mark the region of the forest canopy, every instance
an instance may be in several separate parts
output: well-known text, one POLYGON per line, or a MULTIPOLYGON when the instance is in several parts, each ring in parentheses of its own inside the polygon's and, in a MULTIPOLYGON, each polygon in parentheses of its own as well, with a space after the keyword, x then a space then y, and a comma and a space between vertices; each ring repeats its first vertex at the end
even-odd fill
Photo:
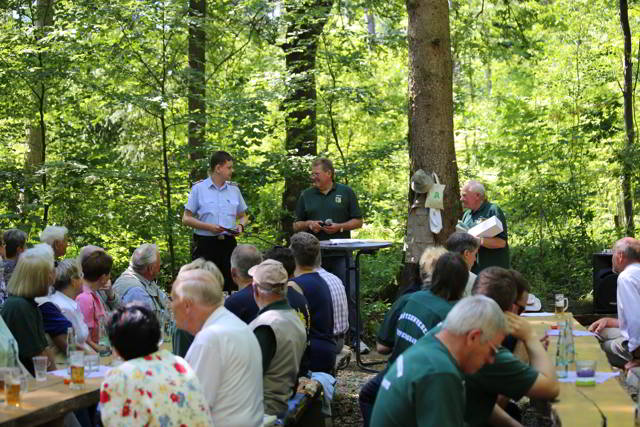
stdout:
MULTIPOLYGON (((409 171, 407 104, 407 12, 404 1, 338 1, 314 2, 302 15, 286 1, 247 0, 207 2, 205 14, 194 13, 189 2, 136 0, 100 2, 59 0, 1 1, 0 8, 0 229, 18 227, 28 232, 32 243, 46 224, 66 225, 72 234, 74 251, 89 243, 105 247, 123 270, 133 249, 143 242, 157 242, 162 253, 165 286, 190 255, 190 231, 179 222, 192 182, 206 174, 208 154, 224 148, 236 158, 234 176, 249 206, 250 226, 242 241, 264 248, 287 237, 282 225, 285 178, 307 176, 312 154, 301 156, 287 147, 287 120, 296 100, 291 91, 308 75, 313 75, 317 96, 314 128, 317 136, 316 154, 333 158, 338 180, 354 187, 365 215, 365 226, 356 236, 393 240, 395 248, 367 262, 364 273, 367 299, 391 295, 400 266, 408 205, 409 171), (314 68, 295 75, 288 66, 294 15, 296 20, 326 20, 318 34, 314 68), (204 33, 205 70, 200 81, 190 64, 190 35, 195 27, 204 33), (201 82, 201 116, 188 107, 195 81, 201 82), (200 147, 190 143, 190 123, 202 124, 200 147)), ((461 183, 472 177, 486 183, 489 198, 501 206, 508 218, 512 263, 543 297, 562 291, 575 300, 591 290, 591 254, 608 247, 625 232, 620 179, 624 166, 632 169, 631 189, 637 188, 637 146, 626 146, 622 104, 622 40, 616 4, 599 0, 494 2, 476 0, 450 3, 455 144, 461 183)), ((629 9, 632 35, 640 28, 637 3, 629 9)))

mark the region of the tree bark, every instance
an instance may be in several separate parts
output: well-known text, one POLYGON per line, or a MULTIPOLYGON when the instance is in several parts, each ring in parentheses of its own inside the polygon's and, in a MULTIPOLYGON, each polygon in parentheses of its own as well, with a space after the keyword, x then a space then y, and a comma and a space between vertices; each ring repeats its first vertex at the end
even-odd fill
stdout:
POLYGON ((206 168, 199 167, 199 160, 204 158, 204 145, 206 122, 206 110, 205 97, 206 93, 205 70, 205 60, 206 32, 204 28, 207 13, 206 0, 190 0, 189 16, 188 57, 190 72, 188 90, 188 109, 189 113, 188 136, 188 144, 190 151, 189 157, 192 165, 189 178, 191 183, 206 177, 206 168))
POLYGON ((623 198, 623 202, 625 217, 625 234, 628 236, 634 236, 635 232, 634 226, 632 193, 631 184, 633 169, 632 158, 631 154, 633 149, 634 141, 635 137, 633 115, 633 70, 631 56, 631 32, 629 24, 628 9, 628 5, 627 0, 620 0, 619 4, 620 22, 624 40, 624 60, 623 64, 624 72, 623 102, 624 108, 624 118, 626 134, 625 148, 621 157, 622 167, 622 175, 621 179, 623 198))
MULTIPOLYGON (((287 35, 286 42, 282 47, 285 54, 286 67, 290 80, 288 91, 282 106, 286 113, 286 133, 285 148, 289 155, 301 157, 317 154, 316 106, 317 100, 315 74, 316 56, 318 40, 328 19, 333 0, 291 0, 285 4, 285 18, 287 22, 287 35)), ((282 200, 283 212, 281 219, 281 228, 284 236, 291 236, 296 203, 301 191, 309 184, 308 171, 302 167, 291 167, 291 173, 285 176, 285 186, 282 200)))
MULTIPOLYGON (((28 152, 25 161, 25 167, 28 174, 33 173, 34 170, 45 164, 47 151, 46 142, 46 128, 44 119, 46 110, 46 85, 44 81, 40 81, 32 86, 32 91, 34 95, 33 99, 35 107, 36 118, 29 124, 27 138, 28 152)), ((34 20, 36 29, 35 34, 35 41, 41 40, 47 31, 46 27, 53 26, 54 0, 38 0, 36 4, 36 15, 34 20)), ((49 205, 46 201, 47 183, 47 175, 45 171, 42 175, 41 181, 42 183, 42 194, 40 199, 44 201, 43 206, 43 225, 48 223, 49 205)), ((41 52, 37 54, 36 60, 40 69, 44 69, 44 53, 41 52)), ((24 203, 28 203, 27 199, 24 203)))
MULTIPOLYGON (((444 208, 441 213, 443 230, 434 236, 437 244, 443 244, 453 231, 462 211, 459 200, 459 182, 453 135, 452 61, 449 22, 449 9, 447 0, 407 0, 408 25, 409 68, 408 99, 410 173, 412 174, 418 169, 435 172, 446 187, 444 195, 444 208)), ((410 190, 409 205, 414 200, 415 194, 410 190)), ((414 265, 406 265, 405 270, 416 270, 414 265)), ((410 280, 405 273, 405 280, 410 280)))

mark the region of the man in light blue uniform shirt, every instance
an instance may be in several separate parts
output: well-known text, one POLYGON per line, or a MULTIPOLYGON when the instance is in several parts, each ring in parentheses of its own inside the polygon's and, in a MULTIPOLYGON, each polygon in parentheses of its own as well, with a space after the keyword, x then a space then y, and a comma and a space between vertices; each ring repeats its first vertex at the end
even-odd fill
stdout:
POLYGON ((224 290, 229 291, 235 288, 230 273, 230 256, 237 244, 234 236, 244 231, 247 219, 245 214, 247 206, 237 185, 229 181, 233 172, 233 159, 230 154, 224 151, 215 151, 212 156, 210 162, 210 177, 197 183, 193 186, 187 202, 182 219, 183 224, 194 228, 192 260, 202 257, 213 262, 221 271, 225 279, 224 290))

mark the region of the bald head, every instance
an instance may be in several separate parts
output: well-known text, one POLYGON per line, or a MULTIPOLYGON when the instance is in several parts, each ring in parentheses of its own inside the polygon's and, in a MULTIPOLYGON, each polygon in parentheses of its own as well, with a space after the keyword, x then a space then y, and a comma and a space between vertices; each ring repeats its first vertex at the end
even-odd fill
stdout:
POLYGON ((196 304, 214 307, 220 305, 223 301, 222 287, 223 283, 211 272, 204 269, 194 269, 180 272, 173 285, 173 292, 181 298, 191 300, 196 304))

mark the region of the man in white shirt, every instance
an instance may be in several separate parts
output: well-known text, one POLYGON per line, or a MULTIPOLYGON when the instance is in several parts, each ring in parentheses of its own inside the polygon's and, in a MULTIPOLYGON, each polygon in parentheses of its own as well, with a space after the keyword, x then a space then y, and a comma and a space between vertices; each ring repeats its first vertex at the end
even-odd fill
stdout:
POLYGON ((617 304, 618 318, 602 318, 590 325, 589 331, 597 333, 601 340, 601 345, 612 365, 621 368, 628 368, 640 365, 640 316, 636 313, 640 303, 640 241, 630 237, 626 237, 616 242, 613 248, 612 263, 614 272, 619 273, 617 281, 617 304))
POLYGON ((192 366, 203 386, 205 396, 209 403, 215 427, 255 427, 263 425, 263 386, 261 350, 255 335, 246 324, 223 306, 222 283, 210 272, 203 270, 190 270, 179 273, 172 289, 172 305, 177 327, 196 336, 185 357, 188 363, 192 366))

